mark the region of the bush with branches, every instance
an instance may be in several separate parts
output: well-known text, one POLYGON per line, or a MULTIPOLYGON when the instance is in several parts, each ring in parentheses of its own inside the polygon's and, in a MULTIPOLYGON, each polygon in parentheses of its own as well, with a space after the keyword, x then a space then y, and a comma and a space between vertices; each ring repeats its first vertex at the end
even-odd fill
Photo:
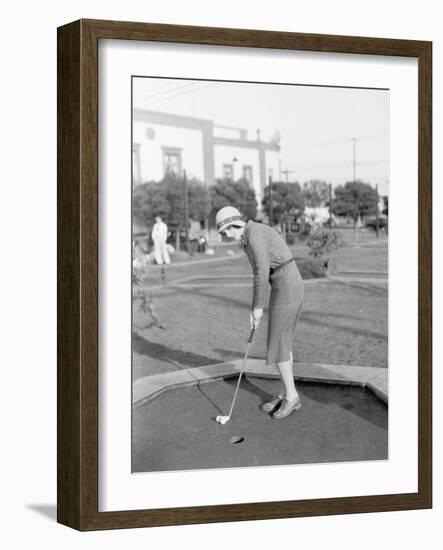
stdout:
POLYGON ((322 227, 317 227, 312 230, 306 243, 309 248, 309 254, 315 258, 328 257, 332 254, 331 253, 344 246, 344 242, 343 237, 340 231, 327 229, 322 227))
POLYGON ((133 264, 132 277, 133 311, 140 314, 144 321, 143 325, 137 325, 137 328, 142 329, 154 327, 161 328, 165 328, 161 322, 156 312, 152 292, 147 288, 148 268, 147 262, 142 263, 136 257, 133 264))

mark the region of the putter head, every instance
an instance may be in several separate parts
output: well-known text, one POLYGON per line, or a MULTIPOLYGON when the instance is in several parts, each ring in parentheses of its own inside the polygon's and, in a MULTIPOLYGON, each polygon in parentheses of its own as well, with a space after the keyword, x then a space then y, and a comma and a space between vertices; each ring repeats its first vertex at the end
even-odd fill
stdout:
POLYGON ((230 417, 228 416, 217 416, 215 421, 223 425, 229 421, 230 419, 230 417))

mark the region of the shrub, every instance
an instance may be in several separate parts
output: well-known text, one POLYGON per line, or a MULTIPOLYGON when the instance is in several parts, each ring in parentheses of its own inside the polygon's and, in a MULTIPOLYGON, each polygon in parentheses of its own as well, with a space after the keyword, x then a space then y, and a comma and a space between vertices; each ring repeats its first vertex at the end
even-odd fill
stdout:
POLYGON ((292 233, 287 233, 286 236, 286 242, 288 245, 292 245, 295 244, 296 238, 295 240, 295 235, 292 233))
POLYGON ((329 257, 330 253, 344 246, 344 242, 342 234, 339 231, 322 228, 316 228, 311 233, 306 243, 310 250, 309 254, 315 258, 329 257))
POLYGON ((133 264, 132 279, 133 307, 134 314, 139 313, 144 319, 144 325, 138 325, 137 328, 142 329, 154 327, 165 328, 161 322, 156 312, 152 294, 146 286, 148 274, 148 269, 147 262, 142 263, 136 259, 133 264))
POLYGON ((295 260, 300 273, 303 280, 310 279, 326 277, 331 273, 331 266, 329 260, 322 259, 306 258, 300 258, 295 260))

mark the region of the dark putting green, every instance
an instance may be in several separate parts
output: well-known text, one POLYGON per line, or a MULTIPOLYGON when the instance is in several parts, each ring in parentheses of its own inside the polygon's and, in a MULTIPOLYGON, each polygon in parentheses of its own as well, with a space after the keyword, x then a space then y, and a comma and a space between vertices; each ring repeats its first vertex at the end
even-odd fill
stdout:
POLYGON ((388 408, 368 390, 361 387, 298 382, 297 387, 303 403, 302 408, 283 420, 274 420, 259 410, 259 405, 279 390, 278 381, 253 378, 242 381, 231 420, 223 426, 215 421, 217 415, 227 415, 235 390, 236 379, 211 382, 198 386, 184 387, 168 391, 133 411, 132 472, 163 471, 317 463, 378 460, 388 460, 388 408))

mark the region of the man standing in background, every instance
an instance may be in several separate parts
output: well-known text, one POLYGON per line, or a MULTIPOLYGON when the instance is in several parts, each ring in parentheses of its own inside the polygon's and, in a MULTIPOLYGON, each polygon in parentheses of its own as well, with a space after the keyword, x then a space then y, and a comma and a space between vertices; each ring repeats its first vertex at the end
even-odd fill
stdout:
MULTIPOLYGON (((155 223, 152 230, 151 236, 153 241, 154 247, 154 257, 157 264, 160 265, 166 264, 166 265, 170 264, 170 259, 166 244, 168 229, 167 231, 167 226, 162 220, 160 216, 155 217, 155 223)), ((162 277, 164 272, 162 267, 162 277)))

